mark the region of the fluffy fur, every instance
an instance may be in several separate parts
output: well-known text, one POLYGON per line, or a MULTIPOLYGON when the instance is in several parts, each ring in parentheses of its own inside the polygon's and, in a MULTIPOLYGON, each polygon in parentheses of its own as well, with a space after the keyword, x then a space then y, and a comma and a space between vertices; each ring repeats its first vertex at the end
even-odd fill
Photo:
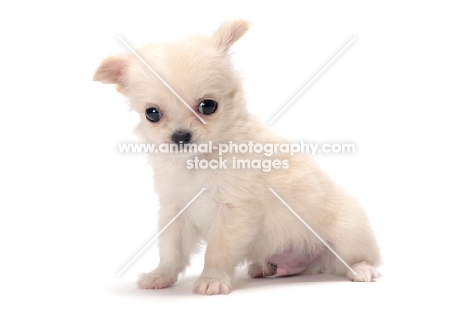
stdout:
MULTIPOLYGON (((227 294, 231 289, 231 283, 236 265, 246 260, 250 262, 249 273, 253 278, 279 274, 281 264, 306 263, 310 273, 328 273, 346 276, 353 281, 370 281, 378 276, 375 266, 379 264, 379 250, 365 214, 358 203, 331 180, 308 155, 275 154, 270 158, 289 160, 289 169, 274 169, 268 173, 255 169, 229 170, 231 157, 250 159, 268 159, 262 154, 226 154, 222 157, 228 160, 228 169, 189 170, 185 161, 196 156, 201 159, 218 159, 218 154, 158 154, 148 155, 154 171, 154 185, 160 199, 159 228, 164 226, 203 188, 207 188, 180 217, 170 225, 160 238, 160 264, 154 271, 141 275, 138 285, 142 288, 163 288, 173 285, 189 263, 191 255, 200 241, 206 241, 205 266, 193 289, 196 294, 227 294), (358 274, 353 275, 267 188, 273 188, 358 274)), ((251 24, 242 20, 226 21, 211 35, 196 35, 175 42, 150 44, 137 51, 159 75, 197 112, 201 99, 215 99, 219 104, 217 111, 210 115, 199 115, 207 122, 206 126, 166 88, 152 72, 131 54, 113 56, 106 59, 97 70, 94 79, 106 83, 116 84, 118 89, 130 99, 131 107, 140 114, 141 120, 135 131, 147 143, 171 143, 171 135, 177 130, 189 130, 192 134, 192 143, 204 143, 211 140, 215 144, 232 141, 238 143, 251 141, 277 143, 286 141, 271 132, 248 112, 239 75, 233 69, 229 55, 229 47, 246 32, 251 24), (147 107, 158 107, 163 114, 160 122, 150 123, 144 115, 147 107)))

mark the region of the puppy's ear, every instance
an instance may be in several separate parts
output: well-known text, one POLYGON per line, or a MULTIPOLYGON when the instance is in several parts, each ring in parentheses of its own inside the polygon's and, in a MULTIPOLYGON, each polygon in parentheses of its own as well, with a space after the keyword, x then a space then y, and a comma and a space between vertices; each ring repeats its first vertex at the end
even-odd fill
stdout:
POLYGON ((128 69, 130 64, 130 58, 126 55, 121 55, 117 56, 113 56, 109 57, 104 60, 96 71, 92 80, 101 82, 105 84, 116 84, 118 90, 122 92, 125 89, 127 82, 128 69))
POLYGON ((214 43, 216 44, 218 48, 224 52, 227 52, 234 42, 241 38, 247 31, 251 24, 251 23, 245 20, 230 20, 232 21, 227 21, 222 24, 215 32, 213 36, 214 43))

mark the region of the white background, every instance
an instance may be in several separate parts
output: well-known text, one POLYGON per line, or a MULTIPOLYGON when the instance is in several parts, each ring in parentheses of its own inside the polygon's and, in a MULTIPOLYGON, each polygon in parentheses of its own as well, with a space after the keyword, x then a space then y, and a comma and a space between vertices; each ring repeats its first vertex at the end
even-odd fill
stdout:
POLYGON ((43 306, 51 310, 129 310, 173 308, 235 309, 240 307, 326 309, 412 309, 427 306, 447 309, 463 309, 468 305, 462 294, 466 288, 467 265, 466 240, 467 179, 468 29, 467 8, 460 2, 446 1, 435 4, 424 2, 395 1, 379 5, 375 1, 311 3, 290 1, 256 4, 240 1, 225 2, 111 1, 92 4, 32 2, 12 5, 2 4, 0 8, 0 237, 1 241, 0 268, 1 308, 9 310, 43 306), (244 74, 246 95, 252 111, 267 122, 355 35, 356 40, 271 127, 291 140, 354 142, 359 147, 354 155, 320 155, 315 158, 334 179, 363 203, 381 245, 384 263, 381 269, 384 277, 370 284, 351 283, 341 278, 304 276, 271 280, 248 280, 245 269, 240 269, 232 294, 220 297, 202 297, 191 294, 191 286, 202 266, 202 256, 196 257, 192 266, 174 288, 157 291, 143 291, 136 288, 134 281, 139 273, 150 270, 158 264, 156 242, 118 278, 117 273, 156 233, 157 199, 151 184, 151 172, 144 155, 125 155, 117 153, 117 143, 136 140, 132 133, 136 120, 123 97, 110 86, 91 81, 94 71, 105 56, 126 50, 116 37, 123 36, 133 47, 149 41, 176 39, 186 34, 213 31, 224 19, 241 17, 253 22, 251 29, 236 45, 233 52, 236 65, 244 74))

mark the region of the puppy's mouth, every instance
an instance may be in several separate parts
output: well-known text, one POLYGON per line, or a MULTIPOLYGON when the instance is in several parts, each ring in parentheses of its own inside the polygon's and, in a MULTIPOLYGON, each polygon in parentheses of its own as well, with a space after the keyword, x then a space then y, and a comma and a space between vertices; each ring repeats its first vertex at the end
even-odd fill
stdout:
POLYGON ((211 154, 217 155, 219 151, 219 146, 215 142, 211 141, 190 141, 190 143, 176 143, 172 142, 168 143, 166 148, 169 149, 171 154, 175 154, 193 156, 202 156, 206 155, 211 154))
POLYGON ((191 154, 195 154, 199 153, 199 148, 198 144, 194 141, 192 141, 188 143, 182 142, 175 143, 173 142, 169 142, 168 144, 171 151, 173 153, 191 154))

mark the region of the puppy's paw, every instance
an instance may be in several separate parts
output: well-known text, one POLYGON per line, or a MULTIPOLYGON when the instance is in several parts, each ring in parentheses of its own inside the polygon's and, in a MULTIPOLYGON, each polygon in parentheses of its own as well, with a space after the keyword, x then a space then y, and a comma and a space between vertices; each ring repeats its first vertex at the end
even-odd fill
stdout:
POLYGON ((252 263, 254 264, 250 264, 248 269, 248 273, 251 278, 261 278, 271 276, 275 274, 276 270, 276 266, 271 265, 267 265, 267 267, 266 268, 262 267, 263 266, 258 263, 252 263))
POLYGON ((175 276, 163 273, 155 272, 152 272, 148 273, 144 273, 140 275, 138 282, 138 286, 142 289, 160 289, 168 287, 174 285, 177 280, 177 276, 175 276))
POLYGON ((221 281, 216 279, 200 278, 195 282, 193 289, 193 292, 197 294, 207 295, 228 294, 230 290, 230 285, 226 282, 221 281))
POLYGON ((374 279, 379 277, 379 273, 378 272, 373 266, 368 263, 364 261, 353 265, 352 268, 356 273, 356 275, 350 271, 347 272, 347 276, 351 281, 360 282, 370 282, 374 279))

